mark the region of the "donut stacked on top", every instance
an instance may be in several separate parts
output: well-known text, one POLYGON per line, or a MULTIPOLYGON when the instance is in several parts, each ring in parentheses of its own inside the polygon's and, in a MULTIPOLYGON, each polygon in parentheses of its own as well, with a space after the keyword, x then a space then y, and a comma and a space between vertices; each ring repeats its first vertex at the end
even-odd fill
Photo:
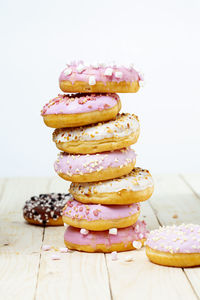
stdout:
POLYGON ((139 119, 136 115, 128 113, 119 113, 121 106, 120 98, 116 93, 129 93, 137 92, 142 78, 132 67, 99 64, 95 65, 86 65, 82 62, 67 64, 59 79, 61 90, 66 93, 77 93, 75 94, 60 94, 43 107, 42 114, 45 124, 50 127, 56 128, 53 133, 53 140, 60 151, 54 166, 56 173, 65 180, 71 181, 70 192, 71 196, 63 210, 63 222, 69 225, 66 230, 64 236, 65 245, 69 248, 89 252, 106 252, 131 250, 142 246, 146 238, 147 232, 145 221, 139 221, 140 207, 139 202, 147 200, 153 194, 153 181, 149 171, 139 168, 135 168, 136 160, 136 153, 129 147, 137 142, 140 131, 139 119))

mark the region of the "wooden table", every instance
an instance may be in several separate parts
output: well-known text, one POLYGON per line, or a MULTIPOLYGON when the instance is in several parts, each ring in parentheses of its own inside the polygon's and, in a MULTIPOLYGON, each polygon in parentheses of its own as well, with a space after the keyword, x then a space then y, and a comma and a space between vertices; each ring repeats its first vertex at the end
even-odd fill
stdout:
MULTIPOLYGON (((63 246, 63 237, 64 227, 49 227, 45 228, 29 225, 23 221, 22 208, 26 199, 33 195, 51 192, 66 192, 69 184, 58 178, 12 178, 10 179, 1 179, 0 184, 1 189, 0 197, 0 299, 4 300, 11 299, 17 300, 42 299, 55 300, 64 299, 71 300, 78 299, 105 300, 109 299, 120 300, 136 299, 187 300, 200 299, 200 268, 190 268, 186 269, 162 267, 149 262, 145 255, 144 249, 130 252, 118 253, 118 261, 111 261, 111 254, 93 254, 74 252, 60 254, 61 260, 51 260, 51 255, 55 250, 45 252, 40 250, 43 244, 49 244, 58 248, 63 246), (132 255, 134 261, 130 262, 123 261, 127 254, 132 255)), ((160 175, 155 177, 155 192, 150 201, 145 202, 142 206, 142 215, 151 230, 161 225, 186 222, 200 223, 200 175, 160 175)))

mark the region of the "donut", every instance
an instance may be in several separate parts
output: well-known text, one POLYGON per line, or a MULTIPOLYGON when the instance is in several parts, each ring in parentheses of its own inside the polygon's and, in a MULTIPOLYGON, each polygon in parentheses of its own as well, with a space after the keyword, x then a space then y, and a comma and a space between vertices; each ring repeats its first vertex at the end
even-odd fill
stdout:
POLYGON ((118 66, 115 64, 107 64, 109 65, 101 64, 86 65, 81 60, 80 62, 73 62, 67 65, 65 69, 61 73, 59 79, 60 87, 63 92, 78 92, 82 93, 87 92, 94 93, 131 93, 139 91, 139 81, 143 80, 141 75, 130 65, 129 67, 123 66, 118 66))
POLYGON ((184 224, 177 226, 176 225, 170 226, 162 227, 156 230, 150 232, 146 244, 146 254, 150 261, 156 264, 167 266, 176 267, 191 267, 200 265, 200 225, 188 224, 184 224))
POLYGON ((61 178, 74 182, 86 182, 103 181, 109 179, 116 178, 129 173, 134 168, 136 161, 136 154, 132 149, 128 148, 117 150, 110 152, 104 152, 95 154, 77 155, 68 154, 64 152, 60 153, 54 165, 55 170, 61 178))
POLYGON ((121 205, 128 204, 145 201, 150 198, 153 192, 154 188, 153 180, 149 171, 139 168, 134 168, 129 174, 118 178, 101 182, 89 183, 71 183, 69 192, 73 195, 73 197, 77 200, 83 203, 98 203, 108 205, 121 205))
POLYGON ((62 211, 67 202, 71 198, 70 194, 52 193, 50 194, 41 194, 38 196, 34 196, 25 202, 25 204, 23 208, 23 216, 26 221, 31 224, 40 225, 50 225, 54 226, 63 225, 62 216, 62 211))
POLYGON ((134 225, 124 228, 116 229, 116 234, 110 234, 108 230, 104 231, 91 231, 87 232, 87 230, 83 232, 85 234, 82 234, 80 229, 70 226, 66 230, 64 234, 64 241, 67 248, 76 250, 80 251, 91 252, 102 252, 106 253, 116 251, 118 252, 132 250, 136 249, 136 246, 134 247, 136 240, 141 246, 144 244, 148 232, 146 228, 146 223, 143 221, 137 221, 134 225))
POLYGON ((74 227, 83 228, 88 230, 97 231, 102 231, 107 230, 113 228, 122 228, 127 227, 134 224, 137 220, 139 216, 140 210, 140 204, 136 203, 129 205, 118 206, 114 205, 88 204, 88 205, 81 203, 77 201, 72 198, 72 200, 69 200, 63 210, 63 222, 74 227))
POLYGON ((43 108, 41 112, 44 122, 48 127, 57 128, 71 127, 87 125, 93 123, 110 120, 116 117, 121 108, 121 102, 119 96, 116 94, 81 94, 63 95, 59 94, 57 97, 49 101, 43 108))
POLYGON ((119 114, 116 119, 102 123, 95 124, 77 128, 70 128, 56 129, 53 134, 53 140, 56 144, 57 148, 65 152, 77 154, 88 154, 101 152, 110 151, 127 147, 137 142, 139 135, 140 130, 139 123, 137 116, 131 114, 125 113, 127 114, 119 114))

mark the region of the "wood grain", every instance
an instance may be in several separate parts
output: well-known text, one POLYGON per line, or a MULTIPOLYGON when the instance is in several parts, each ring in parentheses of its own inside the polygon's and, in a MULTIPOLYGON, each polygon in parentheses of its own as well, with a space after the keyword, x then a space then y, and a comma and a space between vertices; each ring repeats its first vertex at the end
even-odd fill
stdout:
POLYGON ((47 191, 48 180, 44 179, 19 179, 8 179, 7 181, 1 198, 0 221, 0 279, 0 295, 1 299, 33 299, 35 292, 39 264, 40 252, 43 234, 43 228, 26 224, 22 215, 22 208, 26 199, 35 194, 47 191))
MULTIPOLYGON (((90 254, 70 251, 70 253, 64 253, 56 252, 60 257, 61 259, 57 261, 52 260, 51 257, 56 251, 49 251, 47 252, 42 252, 36 294, 36 299, 42 300, 49 299, 68 299, 72 300, 79 299, 87 300, 100 299, 98 300, 106 299, 104 300, 110 299, 109 283, 104 254, 90 254)), ((45 231, 43 244, 49 244, 57 248, 64 247, 64 226, 62 227, 47 227, 45 231)), ((68 187, 65 181, 53 177, 49 189, 53 192, 68 192, 68 187)))

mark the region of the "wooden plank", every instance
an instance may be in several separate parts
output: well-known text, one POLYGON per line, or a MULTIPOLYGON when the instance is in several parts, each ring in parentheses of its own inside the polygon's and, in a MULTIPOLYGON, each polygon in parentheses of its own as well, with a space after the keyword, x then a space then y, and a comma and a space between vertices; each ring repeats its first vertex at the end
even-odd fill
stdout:
MULTIPOLYGON (((183 174, 185 175, 181 175, 181 177, 190 189, 194 192, 194 196, 198 197, 200 199, 200 175, 198 174, 183 174)), ((195 291, 199 297, 200 299, 200 268, 188 268, 184 270, 193 287, 195 291)), ((200 200, 199 201, 199 207, 200 205, 200 200)))
MULTIPOLYGON (((106 255, 108 269, 109 273, 112 296, 114 300, 129 299, 136 299, 151 300, 159 299, 166 300, 170 299, 177 300, 197 299, 186 277, 181 269, 177 269, 159 266, 148 261, 144 249, 133 251, 118 253, 118 261, 112 261, 110 253, 106 255), (125 257, 130 254, 133 258, 133 262, 125 262, 125 257)), ((150 229, 158 228, 159 224, 148 202, 144 202, 142 209, 142 214, 146 216, 146 220, 150 229)))
MULTIPOLYGON (((55 299, 71 299, 69 300, 84 299, 90 300, 99 299, 110 299, 109 283, 104 254, 94 254, 82 253, 74 251, 70 251, 70 253, 58 253, 62 259, 55 261, 50 258, 54 251, 49 251, 47 252, 42 252, 36 294, 36 300, 55 299)), ((64 226, 62 227, 51 227, 45 229, 44 239, 43 243, 52 245, 58 249, 64 246, 63 235, 64 237, 64 226)), ((67 192, 66 183, 60 179, 58 180, 55 178, 51 180, 50 191, 59 192, 67 192)))
MULTIPOLYGON (((195 223, 200 224, 200 202, 197 196, 198 190, 195 195, 190 187, 191 184, 194 189, 197 185, 198 180, 194 177, 184 176, 184 180, 183 180, 181 176, 171 175, 161 175, 156 177, 157 187, 154 197, 151 198, 151 203, 156 212, 159 219, 162 224, 168 224, 195 223), (191 178, 189 182, 184 181, 191 178), (176 215, 177 219, 172 217, 176 215)), ((188 269, 183 269, 194 290, 196 294, 200 297, 200 268, 192 268, 188 269)))
POLYGON ((2 196, 5 188, 6 180, 7 182, 6 178, 0 178, 0 203, 2 198, 2 196))
POLYGON ((164 225, 187 223, 196 223, 200 224, 200 203, 198 198, 194 194, 191 190, 183 181, 180 176, 174 175, 160 175, 155 177, 155 192, 153 196, 150 201, 160 222, 164 225))
POLYGON ((195 194, 196 195, 200 198, 200 174, 184 174, 182 175, 181 176, 181 177, 185 182, 192 190, 195 194))
POLYGON ((1 299, 33 299, 37 280, 38 269, 43 235, 43 228, 38 226, 28 225, 24 220, 22 214, 22 208, 26 199, 36 194, 47 192, 48 188, 48 180, 44 179, 40 179, 28 178, 24 179, 20 178, 15 178, 11 179, 8 179, 2 197, 0 215, 0 257, 0 283, 1 299))

